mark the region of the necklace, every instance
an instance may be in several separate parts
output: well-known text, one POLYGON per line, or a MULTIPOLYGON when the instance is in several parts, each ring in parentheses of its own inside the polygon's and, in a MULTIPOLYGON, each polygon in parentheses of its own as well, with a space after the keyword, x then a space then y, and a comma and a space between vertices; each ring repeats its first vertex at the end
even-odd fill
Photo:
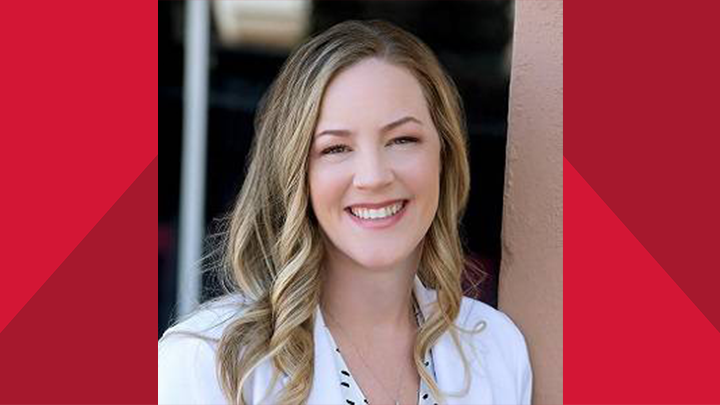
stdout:
MULTIPOLYGON (((389 398, 393 398, 386 386, 382 382, 382 381, 375 376, 375 374, 369 366, 361 352, 352 341, 340 323, 325 309, 323 311, 334 324, 338 326, 339 330, 354 350, 365 367, 373 378, 381 387, 385 393, 389 398)), ((400 367, 397 384, 397 389, 394 401, 394 405, 399 405, 399 401, 403 383, 402 379, 404 367, 400 367)), ((414 314, 417 314, 416 310, 414 314)))

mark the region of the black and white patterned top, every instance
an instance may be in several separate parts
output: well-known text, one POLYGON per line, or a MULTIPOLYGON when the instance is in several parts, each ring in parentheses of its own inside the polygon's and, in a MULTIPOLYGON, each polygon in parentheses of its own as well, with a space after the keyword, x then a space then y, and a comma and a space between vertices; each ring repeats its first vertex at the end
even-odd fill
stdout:
MULTIPOLYGON (((335 349, 335 354, 334 359, 336 370, 339 374, 339 379, 341 387, 341 391, 348 405, 358 405, 369 404, 368 400, 360 387, 351 375, 350 371, 343 358, 341 352, 326 324, 325 329, 331 343, 335 349)), ((434 398, 426 383, 421 378, 418 394, 418 405, 437 405, 437 401, 434 398)), ((424 363, 432 377, 437 381, 432 356, 432 349, 426 355, 424 363)), ((419 326, 424 322, 423 314, 415 304, 415 313, 419 326)))

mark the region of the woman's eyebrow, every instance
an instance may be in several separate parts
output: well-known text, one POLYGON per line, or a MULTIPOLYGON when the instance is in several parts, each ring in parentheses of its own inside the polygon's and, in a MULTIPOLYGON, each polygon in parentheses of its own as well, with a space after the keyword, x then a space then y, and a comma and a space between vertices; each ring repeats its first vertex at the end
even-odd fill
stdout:
POLYGON ((347 130, 334 130, 330 129, 332 130, 325 130, 320 132, 315 135, 315 139, 325 135, 343 136, 343 137, 351 135, 351 131, 347 130))
POLYGON ((380 130, 383 132, 387 132, 408 122, 413 122, 418 124, 422 126, 422 122, 414 117, 412 116, 406 116, 402 118, 401 118, 386 125, 380 130))
MULTIPOLYGON (((406 123, 411 122, 417 123, 422 126, 422 122, 416 118, 412 116, 406 116, 385 125, 381 128, 381 132, 387 132, 406 123)), ((342 129, 330 129, 328 130, 324 130, 316 134, 315 137, 318 138, 325 135, 343 136, 341 137, 350 136, 351 131, 342 129)))

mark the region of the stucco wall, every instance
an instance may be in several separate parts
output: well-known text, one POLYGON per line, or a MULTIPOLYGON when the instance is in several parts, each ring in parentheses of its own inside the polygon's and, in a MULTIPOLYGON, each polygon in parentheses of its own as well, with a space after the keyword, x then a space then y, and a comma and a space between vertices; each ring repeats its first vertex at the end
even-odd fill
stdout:
POLYGON ((501 309, 510 315, 522 329, 528 342, 535 376, 534 404, 560 404, 563 400, 563 157, 563 3, 559 0, 517 0, 516 4, 515 31, 511 79, 507 159, 503 227, 503 259, 500 277, 499 302, 501 309))

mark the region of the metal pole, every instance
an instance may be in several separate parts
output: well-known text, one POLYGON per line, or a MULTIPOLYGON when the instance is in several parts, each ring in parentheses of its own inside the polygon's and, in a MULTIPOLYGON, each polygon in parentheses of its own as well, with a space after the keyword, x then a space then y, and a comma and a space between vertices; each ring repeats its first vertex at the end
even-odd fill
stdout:
POLYGON ((204 232, 204 217, 207 139, 208 79, 210 1, 198 0, 188 0, 186 4, 185 30, 183 139, 181 177, 178 258, 177 311, 180 316, 187 314, 193 310, 199 302, 201 290, 201 274, 200 270, 204 232))

